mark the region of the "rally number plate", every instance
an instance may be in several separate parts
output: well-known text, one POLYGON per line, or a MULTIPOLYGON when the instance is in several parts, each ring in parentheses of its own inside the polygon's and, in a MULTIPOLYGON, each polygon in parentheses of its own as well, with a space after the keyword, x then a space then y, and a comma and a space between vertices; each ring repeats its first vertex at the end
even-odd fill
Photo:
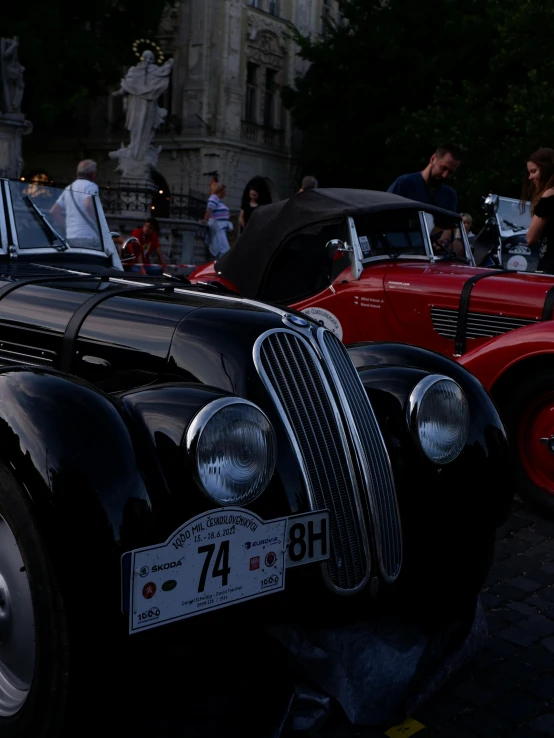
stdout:
POLYGON ((176 530, 165 543, 132 551, 130 585, 130 634, 136 632, 283 590, 286 569, 328 559, 330 554, 328 510, 266 521, 242 508, 228 508, 224 510, 213 510, 195 517, 176 530))

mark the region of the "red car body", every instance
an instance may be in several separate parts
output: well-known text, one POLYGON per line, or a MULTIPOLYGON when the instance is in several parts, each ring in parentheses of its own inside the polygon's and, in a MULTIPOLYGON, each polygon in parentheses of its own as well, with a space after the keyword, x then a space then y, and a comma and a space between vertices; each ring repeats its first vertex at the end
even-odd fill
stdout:
MULTIPOLYGON (((495 399, 519 456, 520 490, 530 501, 554 512, 554 278, 547 275, 475 267, 468 241, 460 233, 458 237, 463 246, 462 259, 442 249, 439 254, 432 244, 433 223, 428 227, 428 214, 434 215, 435 223, 444 215, 435 208, 379 192, 347 190, 319 190, 298 195, 285 202, 262 207, 227 256, 197 269, 189 278, 193 281, 215 281, 246 296, 273 300, 301 311, 332 329, 346 345, 362 341, 396 341, 424 347, 456 359, 475 375, 495 399), (308 236, 306 249, 315 251, 314 271, 322 267, 317 248, 325 249, 331 265, 328 280, 313 280, 310 265, 298 260, 303 236, 308 236), (302 283, 303 273, 308 284, 306 294, 296 293, 289 283, 302 283), (343 218, 336 214, 338 198, 344 203, 343 218), (402 248, 402 235, 408 233, 410 249, 402 248), (317 239, 318 223, 323 237, 318 248, 312 241, 317 239), (387 253, 375 246, 383 235, 387 253), (334 228, 340 244, 329 244, 334 228)), ((455 221, 454 231, 460 217, 449 214, 455 221)))

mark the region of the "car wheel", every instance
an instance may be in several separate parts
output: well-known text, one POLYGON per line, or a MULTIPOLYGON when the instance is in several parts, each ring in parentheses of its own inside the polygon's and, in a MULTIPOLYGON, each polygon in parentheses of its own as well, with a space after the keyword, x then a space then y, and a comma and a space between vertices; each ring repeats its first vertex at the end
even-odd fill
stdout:
POLYGON ((5 738, 50 738, 61 735, 61 723, 65 710, 68 692, 69 652, 64 605, 58 592, 52 568, 46 556, 37 525, 24 493, 6 467, 0 464, 0 737, 5 738))
POLYGON ((517 473, 516 480, 517 484, 516 491, 524 501, 537 510, 550 516, 554 515, 554 384, 551 370, 545 370, 530 378, 528 385, 517 389, 506 403, 503 415, 509 437, 517 453, 516 467, 517 473))

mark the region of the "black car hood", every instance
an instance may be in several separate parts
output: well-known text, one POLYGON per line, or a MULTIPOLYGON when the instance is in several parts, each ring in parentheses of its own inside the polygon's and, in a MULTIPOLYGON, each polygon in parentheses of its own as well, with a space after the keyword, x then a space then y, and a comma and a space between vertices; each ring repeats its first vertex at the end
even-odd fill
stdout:
POLYGON ((216 262, 216 271, 232 283, 244 297, 256 297, 266 271, 280 245, 290 236, 300 230, 315 224, 328 224, 354 215, 389 211, 420 210, 433 214, 456 215, 441 208, 418 202, 388 192, 357 189, 321 188, 301 192, 288 199, 255 208, 244 231, 231 249, 216 262))

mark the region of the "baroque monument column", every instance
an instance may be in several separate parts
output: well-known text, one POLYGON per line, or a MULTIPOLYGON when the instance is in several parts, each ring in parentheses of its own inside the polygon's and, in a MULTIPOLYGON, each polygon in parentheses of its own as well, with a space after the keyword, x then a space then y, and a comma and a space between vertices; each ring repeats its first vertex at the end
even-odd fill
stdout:
POLYGON ((23 167, 22 150, 22 137, 32 131, 32 125, 21 111, 21 106, 24 89, 23 73, 25 68, 20 64, 18 54, 19 46, 18 37, 10 39, 0 38, 0 175, 12 178, 17 178, 21 175, 23 167))
POLYGON ((112 93, 113 96, 123 95, 126 117, 125 126, 131 136, 128 145, 122 143, 118 150, 109 152, 109 156, 117 161, 116 170, 121 173, 121 178, 148 181, 151 168, 155 169, 162 146, 156 148, 152 144, 156 129, 163 123, 168 111, 158 105, 158 100, 168 87, 174 59, 170 59, 160 66, 156 65, 153 51, 145 50, 141 55, 139 63, 129 69, 120 84, 120 89, 112 93))

